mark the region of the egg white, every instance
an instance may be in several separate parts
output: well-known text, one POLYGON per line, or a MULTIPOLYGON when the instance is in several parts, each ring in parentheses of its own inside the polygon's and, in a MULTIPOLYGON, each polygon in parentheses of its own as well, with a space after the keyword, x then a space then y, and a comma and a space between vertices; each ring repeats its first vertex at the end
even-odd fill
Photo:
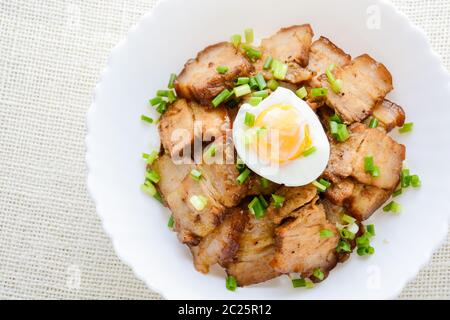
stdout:
POLYGON ((288 186, 302 186, 310 183, 317 179, 323 172, 327 165, 330 154, 330 146, 325 132, 318 117, 308 104, 297 96, 290 90, 280 87, 257 106, 253 106, 249 104, 243 104, 238 112, 233 125, 233 138, 236 150, 239 156, 252 171, 265 178, 276 183, 288 186), (306 157, 301 156, 296 159, 287 161, 286 163, 278 165, 263 163, 251 149, 245 147, 245 132, 250 129, 244 124, 246 112, 254 114, 256 118, 263 111, 272 106, 279 104, 290 105, 300 113, 302 120, 309 124, 310 133, 312 140, 312 146, 317 148, 316 152, 306 157))

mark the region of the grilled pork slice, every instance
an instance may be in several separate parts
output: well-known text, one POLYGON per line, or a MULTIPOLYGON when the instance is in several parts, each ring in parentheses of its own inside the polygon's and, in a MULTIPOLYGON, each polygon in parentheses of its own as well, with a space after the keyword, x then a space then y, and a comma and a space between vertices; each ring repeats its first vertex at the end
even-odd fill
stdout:
POLYGON ((222 42, 206 48, 197 55, 196 59, 189 60, 175 82, 176 91, 178 96, 190 100, 195 100, 204 105, 211 105, 211 100, 226 88, 232 87, 234 78, 248 76, 254 69, 252 64, 245 58, 243 54, 230 43, 226 42, 222 42), (230 69, 224 74, 219 74, 216 70, 218 66, 226 66, 230 69))
POLYGON ((357 183, 354 187, 352 194, 347 202, 347 211, 355 218, 359 221, 362 221, 367 219, 379 208, 388 200, 391 195, 391 192, 383 189, 372 186, 369 186, 357 183))
POLYGON ((329 202, 341 208, 344 207, 344 210, 357 219, 359 221, 367 220, 376 210, 382 206, 382 204, 388 200, 392 192, 389 190, 382 189, 377 187, 358 183, 349 178, 347 178, 337 183, 333 183, 325 193, 325 197, 329 200, 329 202))
POLYGON ((203 152, 203 159, 202 163, 197 165, 197 169, 203 174, 201 180, 205 183, 213 196, 222 204, 227 207, 235 207, 245 197, 248 189, 248 183, 240 184, 238 183, 237 179, 240 174, 234 162, 235 158, 235 154, 233 142, 230 138, 220 137, 205 148, 206 152, 203 152), (208 155, 210 148, 214 148, 215 151, 213 156, 208 155))
POLYGON ((317 193, 317 189, 314 185, 310 184, 309 185, 298 187, 288 187, 284 186, 279 189, 276 194, 285 198, 282 208, 275 208, 273 202, 270 206, 267 213, 269 217, 273 220, 275 224, 279 224, 286 218, 290 216, 293 212, 306 204, 310 202, 316 197, 317 193))
POLYGON ((330 201, 326 198, 320 200, 320 202, 323 206, 325 211, 327 220, 336 225, 337 224, 342 224, 342 217, 345 212, 345 208, 342 206, 336 205, 330 201))
POLYGON ((377 104, 373 111, 373 115, 386 130, 388 132, 396 127, 400 127, 404 125, 405 119, 405 113, 402 107, 386 99, 385 98, 382 102, 377 104))
POLYGON ((328 88, 328 93, 326 99, 327 105, 332 106, 346 123, 360 122, 370 115, 377 104, 383 100, 387 93, 391 91, 393 88, 391 75, 384 65, 376 61, 366 54, 352 60, 350 64, 346 65, 341 68, 335 68, 333 72, 335 78, 342 80, 342 88, 339 94, 334 93, 331 88, 326 75, 320 77, 321 86, 328 88))
POLYGON ((165 198, 172 212, 175 223, 174 231, 176 231, 181 242, 191 245, 197 245, 201 239, 211 233, 221 222, 226 211, 224 206, 213 197, 204 181, 195 181, 190 176, 186 176, 182 183, 180 188, 169 194, 165 198), (194 206, 192 202, 195 197, 203 197, 206 201, 205 207, 200 210, 194 206))
POLYGON ((239 248, 232 262, 226 265, 226 269, 228 274, 235 277, 239 286, 245 286, 262 282, 269 280, 278 276, 280 274, 272 268, 270 264, 274 257, 275 248, 274 247, 274 224, 267 217, 257 220, 254 215, 249 214, 249 219, 239 241, 239 248))
POLYGON ((162 144, 165 150, 173 157, 179 157, 183 155, 190 155, 192 142, 194 142, 194 138, 200 141, 211 141, 218 137, 225 135, 232 125, 226 108, 209 108, 203 107, 194 102, 189 102, 184 99, 180 99, 168 108, 167 112, 162 115, 159 125, 159 130, 162 144))
MULTIPOLYGON (((338 67, 343 67, 351 62, 351 56, 346 53, 325 37, 321 36, 320 38, 312 43, 309 56, 309 60, 308 69, 312 71, 315 75, 314 80, 319 76, 325 73, 328 67, 333 64, 338 67)), ((315 87, 320 86, 320 83, 315 82, 315 87)))
POLYGON ((313 32, 309 24, 298 25, 280 29, 277 33, 266 39, 262 40, 261 45, 261 50, 263 53, 263 57, 255 65, 257 71, 263 73, 266 79, 272 79, 272 73, 268 71, 263 71, 263 65, 267 57, 271 56, 272 57, 279 60, 284 63, 288 64, 288 72, 285 81, 296 84, 311 78, 312 74, 306 67, 308 65, 309 57, 309 52, 313 36, 313 32))
POLYGON ((351 132, 350 137, 347 141, 340 143, 333 142, 331 145, 331 153, 329 163, 323 175, 334 182, 339 182, 339 181, 350 176, 354 178, 359 182, 365 184, 388 190, 393 190, 399 182, 402 163, 405 158, 405 147, 395 141, 380 129, 376 129, 368 128, 362 124, 355 124, 349 128, 351 132), (380 175, 373 178, 372 174, 365 171, 365 157, 373 157, 374 163, 380 170, 380 175))
POLYGON ((199 271, 205 273, 209 273, 209 267, 217 263, 223 266, 231 262, 239 247, 239 241, 241 233, 243 232, 248 218, 248 216, 241 208, 232 208, 227 213, 222 223, 211 233, 202 239, 197 246, 190 247, 194 260, 195 268, 199 271))
POLYGON ((161 194, 164 198, 171 193, 180 188, 183 181, 188 174, 191 170, 191 165, 183 164, 178 165, 173 162, 169 155, 165 154, 158 157, 153 163, 151 167, 154 170, 160 175, 160 180, 157 185, 158 188, 161 194))
POLYGON ((304 277, 310 277, 316 268, 327 274, 338 262, 336 251, 336 247, 340 239, 338 230, 335 226, 327 220, 325 211, 322 204, 311 203, 296 211, 294 220, 285 222, 275 230, 276 246, 275 257, 271 265, 275 270, 281 273, 299 273, 304 277), (332 231, 333 236, 327 238, 320 236, 320 232, 325 229, 332 231))

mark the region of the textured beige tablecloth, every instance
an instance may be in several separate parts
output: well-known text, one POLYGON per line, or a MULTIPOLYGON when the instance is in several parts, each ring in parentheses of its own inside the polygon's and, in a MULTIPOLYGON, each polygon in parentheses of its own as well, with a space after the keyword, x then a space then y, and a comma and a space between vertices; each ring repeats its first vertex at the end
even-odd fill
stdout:
MULTIPOLYGON (((125 36, 127 31, 141 16, 155 5, 157 1, 145 0, 0 0, 0 298, 64 298, 101 299, 129 298, 153 299, 161 297, 147 289, 117 257, 102 229, 93 204, 86 191, 85 178, 85 114, 91 102, 91 94, 112 47, 125 36)), ((395 5, 426 31, 434 49, 442 56, 445 66, 450 69, 450 0, 395 0, 395 5)), ((444 245, 434 255, 429 265, 422 270, 416 279, 404 289, 401 298, 450 298, 450 243, 448 238, 444 245)))

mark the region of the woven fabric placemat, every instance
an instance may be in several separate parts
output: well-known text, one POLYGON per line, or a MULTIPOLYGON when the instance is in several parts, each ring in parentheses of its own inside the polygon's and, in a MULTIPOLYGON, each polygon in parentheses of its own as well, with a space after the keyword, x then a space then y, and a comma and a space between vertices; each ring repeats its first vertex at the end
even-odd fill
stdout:
MULTIPOLYGON (((0 264, 0 299, 160 299, 159 295, 147 289, 117 257, 102 228, 86 189, 85 144, 85 114, 91 102, 92 93, 112 47, 121 40, 142 15, 157 3, 153 0, 0 0, 0 264)), ((394 0, 394 4, 427 33, 433 47, 442 56, 445 66, 450 69, 450 2, 446 0, 394 0)), ((433 256, 432 260, 404 290, 399 298, 450 298, 450 243, 448 239, 433 256)))

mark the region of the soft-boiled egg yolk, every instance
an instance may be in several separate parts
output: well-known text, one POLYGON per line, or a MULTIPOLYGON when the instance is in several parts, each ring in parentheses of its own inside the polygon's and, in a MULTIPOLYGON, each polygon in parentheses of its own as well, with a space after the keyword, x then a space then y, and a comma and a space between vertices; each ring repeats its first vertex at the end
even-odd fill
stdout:
POLYGON ((282 164, 288 161, 300 157, 304 151, 312 146, 312 140, 309 131, 309 125, 301 118, 301 114, 295 108, 290 105, 282 104, 277 104, 267 108, 259 114, 256 118, 254 126, 259 130, 263 130, 266 134, 259 134, 257 141, 253 146, 258 155, 268 160, 282 164))

